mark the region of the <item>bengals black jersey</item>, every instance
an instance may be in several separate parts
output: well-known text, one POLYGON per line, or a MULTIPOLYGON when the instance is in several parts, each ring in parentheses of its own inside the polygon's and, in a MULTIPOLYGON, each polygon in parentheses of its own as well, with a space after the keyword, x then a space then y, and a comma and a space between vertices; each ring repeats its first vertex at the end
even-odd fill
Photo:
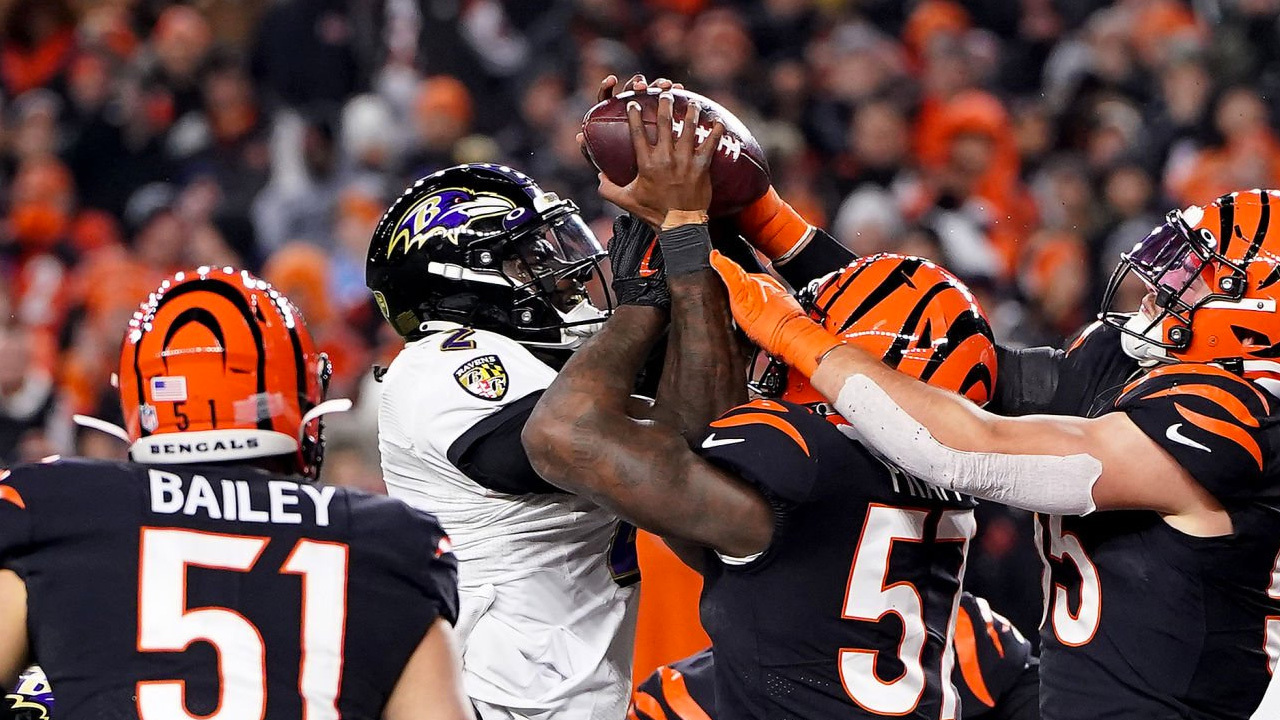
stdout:
MULTIPOLYGON (((1039 716, 1037 663, 1028 641, 1004 618, 991 610, 985 600, 963 592, 957 622, 954 643, 957 661, 953 673, 954 683, 960 694, 962 718, 990 720, 1037 720, 1039 716)), ((715 700, 713 651, 708 649, 655 671, 635 690, 628 720, 720 720, 715 700)))
POLYGON ((711 424, 697 448, 703 458, 757 486, 775 507, 777 525, 770 548, 754 558, 708 557, 701 608, 702 623, 713 641, 718 712, 726 719, 873 717, 889 714, 934 720, 956 716, 958 703, 952 686, 948 631, 958 603, 968 544, 975 528, 972 499, 926 485, 886 466, 820 416, 797 404, 760 400, 735 408, 711 424))
POLYGON ((171 718, 378 718, 407 660, 437 617, 453 623, 457 610, 456 567, 446 536, 433 518, 394 500, 300 481, 245 467, 150 466, 128 463, 62 461, 16 468, 0 484, 0 563, 26 580, 31 650, 56 693, 59 719, 171 718))
POLYGON ((720 720, 721 716, 716 712, 713 650, 708 649, 656 670, 635 691, 627 716, 628 720, 720 720))
POLYGON ((1057 387, 1046 407, 1029 408, 1027 412, 1035 412, 1093 418, 1111 408, 1122 389, 1143 371, 1137 361, 1124 354, 1121 343, 1122 333, 1115 328, 1099 321, 1087 326, 1077 337, 1062 356, 1057 373, 1057 387))
MULTIPOLYGON (((1229 510, 1235 531, 1231 537, 1201 538, 1183 535, 1150 511, 1107 511, 1080 517, 1037 517, 1037 539, 1049 570, 1045 576, 1046 613, 1042 631, 1042 711, 1047 720, 1093 720, 1099 718, 1249 718, 1259 706, 1280 652, 1280 466, 1277 462, 1276 400, 1258 385, 1212 365, 1170 364, 1144 373, 1121 350, 1118 332, 1105 326, 1087 334, 1068 353, 1051 412, 1087 417, 1122 411, 1229 510)), ((1280 706, 1255 717, 1280 717, 1280 706)))

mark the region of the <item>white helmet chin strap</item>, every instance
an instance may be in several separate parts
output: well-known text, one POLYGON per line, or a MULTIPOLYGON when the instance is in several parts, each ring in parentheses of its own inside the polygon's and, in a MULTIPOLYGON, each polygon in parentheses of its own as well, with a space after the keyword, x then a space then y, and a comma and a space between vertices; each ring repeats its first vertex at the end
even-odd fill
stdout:
POLYGON ((1170 360, 1165 349, 1156 344, 1162 340, 1162 327, 1158 324, 1152 326, 1154 321, 1143 312, 1139 311, 1133 314, 1125 324, 1125 328, 1135 334, 1121 333, 1122 350, 1128 356, 1138 361, 1142 366, 1147 367, 1170 360), (1151 340, 1151 342, 1141 339, 1133 334, 1142 335, 1151 340))
POLYGON ((122 427, 98 418, 81 414, 74 414, 72 417, 74 423, 79 426, 96 430, 112 436, 127 444, 130 442, 128 434, 122 427))
POLYGON ((304 415, 300 423, 300 432, 310 422, 315 419, 327 414, 345 412, 350 411, 353 406, 352 400, 345 398, 336 398, 321 402, 314 407, 304 415))

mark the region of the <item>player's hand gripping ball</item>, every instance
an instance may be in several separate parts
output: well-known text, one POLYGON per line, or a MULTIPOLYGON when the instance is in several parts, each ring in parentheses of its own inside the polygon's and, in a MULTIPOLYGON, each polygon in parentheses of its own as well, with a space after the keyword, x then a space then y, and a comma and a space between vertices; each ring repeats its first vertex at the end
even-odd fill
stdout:
MULTIPOLYGON (((711 164, 712 200, 708 212, 712 217, 733 214, 766 193, 771 183, 765 153, 745 125, 726 109, 705 97, 682 89, 670 89, 674 99, 673 117, 683 118, 687 104, 694 101, 702 108, 696 129, 699 144, 709 136, 717 118, 724 126, 725 130, 711 164)), ((634 180, 638 171, 633 144, 627 122, 627 102, 634 101, 640 104, 642 121, 650 144, 655 143, 657 138, 659 88, 654 87, 640 93, 624 92, 597 104, 587 112, 582 125, 584 151, 591 162, 613 183, 623 187, 634 180)), ((678 120, 674 125, 677 137, 685 131, 684 123, 678 120)))

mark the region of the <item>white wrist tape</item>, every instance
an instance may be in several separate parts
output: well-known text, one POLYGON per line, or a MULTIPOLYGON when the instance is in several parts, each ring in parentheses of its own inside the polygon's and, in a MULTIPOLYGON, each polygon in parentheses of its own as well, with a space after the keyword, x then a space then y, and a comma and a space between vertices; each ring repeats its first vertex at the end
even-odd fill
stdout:
POLYGON ((1102 473, 1102 462, 1090 455, 1022 455, 961 451, 943 445, 922 425, 903 409, 877 384, 865 375, 857 374, 845 381, 834 407, 853 426, 846 433, 904 472, 928 483, 980 498, 1031 511, 1052 514, 1083 515, 1095 510, 1091 489, 1102 473))

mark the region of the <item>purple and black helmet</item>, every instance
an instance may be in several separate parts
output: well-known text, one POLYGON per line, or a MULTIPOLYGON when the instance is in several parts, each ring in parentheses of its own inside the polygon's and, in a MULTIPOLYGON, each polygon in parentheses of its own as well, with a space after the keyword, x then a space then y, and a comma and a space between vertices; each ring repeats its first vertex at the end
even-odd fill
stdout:
POLYGON ((444 321, 497 332, 536 348, 572 350, 600 326, 612 303, 598 265, 606 253, 581 217, 575 203, 542 190, 530 177, 509 167, 491 164, 467 164, 449 168, 417 180, 388 209, 376 227, 366 258, 366 282, 388 322, 407 340, 418 339, 432 331, 431 322, 444 321), (604 296, 603 309, 592 303, 588 291, 604 296))

